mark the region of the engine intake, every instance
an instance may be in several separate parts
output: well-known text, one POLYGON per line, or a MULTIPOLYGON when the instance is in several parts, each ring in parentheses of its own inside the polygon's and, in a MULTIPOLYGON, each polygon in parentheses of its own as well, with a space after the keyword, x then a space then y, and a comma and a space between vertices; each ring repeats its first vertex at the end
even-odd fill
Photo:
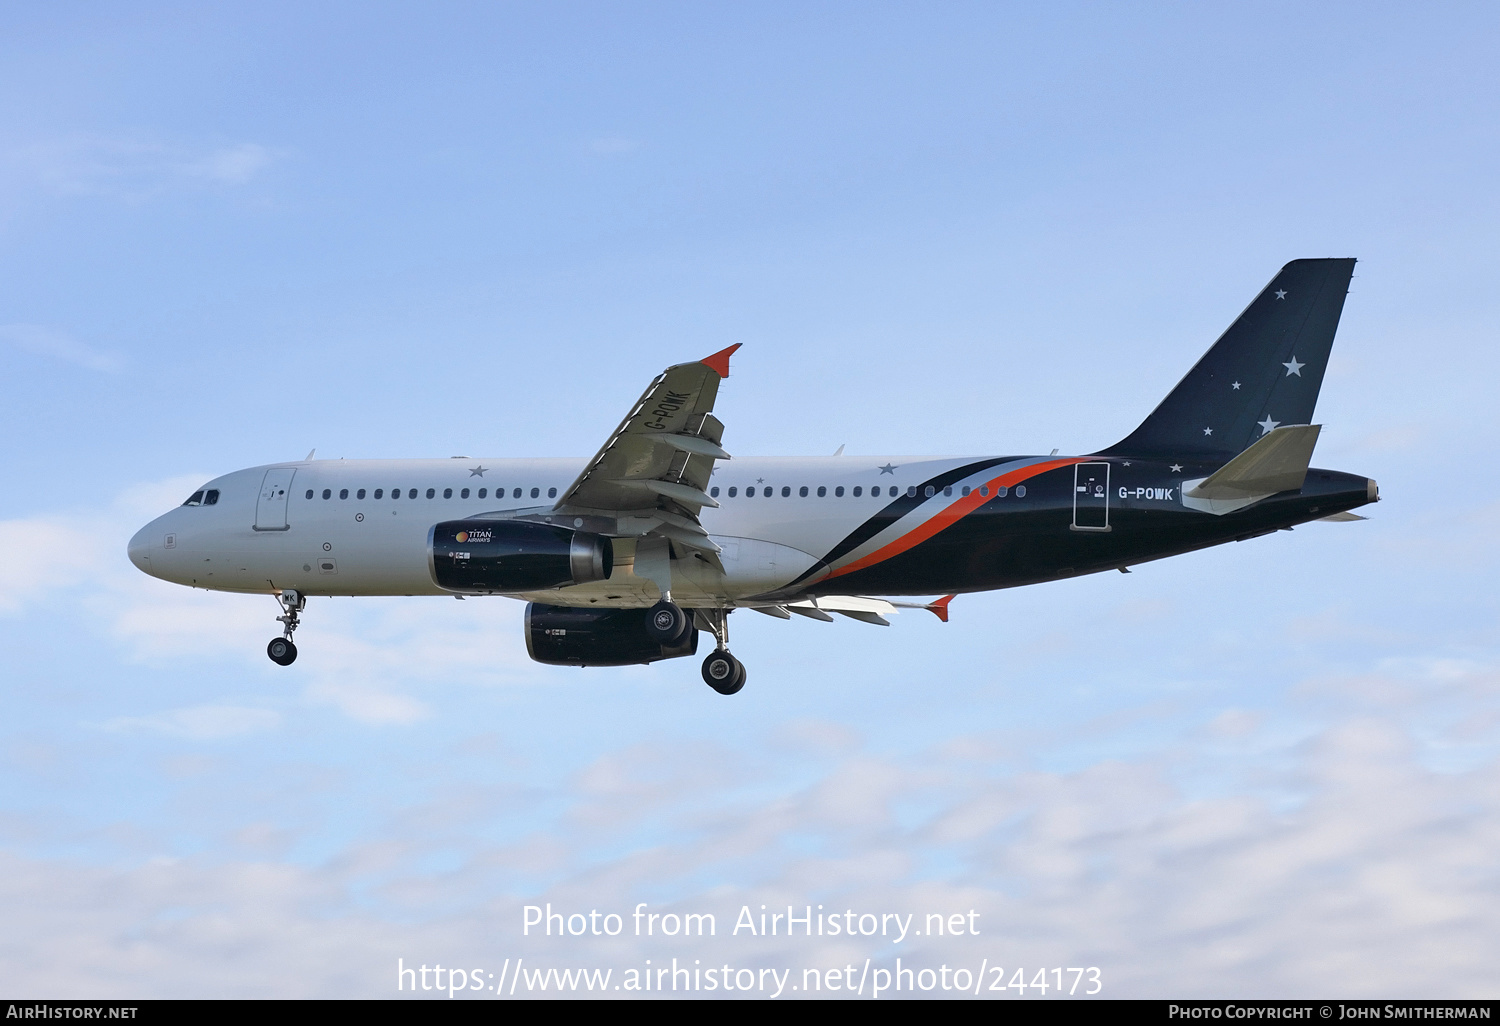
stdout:
POLYGON ((613 569, 613 548, 609 538, 551 525, 525 521, 487 520, 464 520, 439 523, 429 533, 429 568, 435 582, 445 590, 470 594, 527 592, 607 580, 613 569))
POLYGON ((677 645, 663 646, 647 633, 645 610, 586 607, 568 607, 529 603, 525 613, 525 634, 528 653, 534 661, 554 665, 585 666, 615 666, 641 664, 696 654, 699 631, 693 626, 677 645))

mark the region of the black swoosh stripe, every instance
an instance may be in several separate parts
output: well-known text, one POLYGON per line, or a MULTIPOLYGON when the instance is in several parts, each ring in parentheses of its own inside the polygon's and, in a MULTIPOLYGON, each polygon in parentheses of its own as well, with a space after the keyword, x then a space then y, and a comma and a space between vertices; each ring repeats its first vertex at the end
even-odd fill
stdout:
POLYGON ((793 587, 859 546, 908 514, 927 500, 923 493, 927 486, 941 489, 974 474, 1018 457, 998 457, 969 464, 930 478, 919 485, 915 495, 902 494, 864 522, 831 549, 815 564, 785 587, 793 587))

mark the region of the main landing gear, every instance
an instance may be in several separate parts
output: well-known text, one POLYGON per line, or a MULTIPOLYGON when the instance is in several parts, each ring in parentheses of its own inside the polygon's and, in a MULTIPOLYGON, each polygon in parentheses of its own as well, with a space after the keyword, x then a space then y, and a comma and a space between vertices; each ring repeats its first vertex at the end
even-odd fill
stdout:
POLYGON ((700 627, 711 631, 717 640, 716 649, 702 663, 703 680, 720 695, 732 695, 743 689, 747 676, 745 666, 728 651, 727 609, 697 609, 689 613, 674 603, 668 595, 649 609, 646 619, 646 628, 653 638, 664 646, 673 646, 683 642, 695 621, 700 627))
POLYGON ((272 661, 282 666, 289 666, 297 657, 297 649, 292 639, 292 635, 300 624, 300 613, 305 607, 306 597, 295 590, 283 590, 276 597, 283 610, 283 614, 275 619, 284 624, 283 636, 272 640, 267 647, 267 654, 272 661))
POLYGON ((742 689, 747 679, 746 667, 728 651, 727 610, 706 609, 696 611, 695 615, 714 633, 717 643, 715 651, 706 657, 702 665, 702 675, 705 682, 720 695, 734 695, 742 689))

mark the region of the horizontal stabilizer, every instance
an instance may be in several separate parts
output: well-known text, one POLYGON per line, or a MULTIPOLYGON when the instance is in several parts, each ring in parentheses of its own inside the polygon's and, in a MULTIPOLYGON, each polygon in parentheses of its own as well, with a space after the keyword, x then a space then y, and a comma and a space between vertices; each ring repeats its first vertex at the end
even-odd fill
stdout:
POLYGON ((1184 491, 1184 496, 1195 499, 1222 500, 1246 499, 1302 488, 1320 430, 1320 425, 1296 425, 1274 428, 1206 479, 1184 491))
POLYGON ((1347 511, 1343 511, 1329 516, 1320 518, 1320 522, 1349 522, 1364 521, 1369 518, 1347 511))

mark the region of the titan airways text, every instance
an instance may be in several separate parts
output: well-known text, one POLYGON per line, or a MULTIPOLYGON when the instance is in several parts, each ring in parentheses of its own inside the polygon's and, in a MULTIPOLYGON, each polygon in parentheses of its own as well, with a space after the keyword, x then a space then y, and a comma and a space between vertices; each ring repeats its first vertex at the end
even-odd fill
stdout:
POLYGON ((743 688, 746 668, 728 650, 728 614, 743 608, 786 620, 795 615, 831 622, 834 613, 881 626, 897 607, 927 608, 945 620, 952 596, 1112 570, 1318 520, 1362 520, 1349 511, 1377 500, 1376 483, 1360 475, 1309 468, 1319 426, 1310 423, 1355 263, 1350 259, 1308 259, 1287 264, 1138 428, 1114 445, 1084 456, 846 457, 730 460, 714 404, 735 347, 662 371, 591 459, 304 460, 249 468, 214 479, 134 535, 128 556, 142 572, 187 586, 275 596, 284 630, 267 645, 270 659, 287 666, 297 657, 293 637, 309 596, 423 595, 504 596, 526 601, 525 638, 532 659, 559 665, 615 666, 690 656, 708 631, 716 643, 701 665, 704 681, 724 695, 743 688))

